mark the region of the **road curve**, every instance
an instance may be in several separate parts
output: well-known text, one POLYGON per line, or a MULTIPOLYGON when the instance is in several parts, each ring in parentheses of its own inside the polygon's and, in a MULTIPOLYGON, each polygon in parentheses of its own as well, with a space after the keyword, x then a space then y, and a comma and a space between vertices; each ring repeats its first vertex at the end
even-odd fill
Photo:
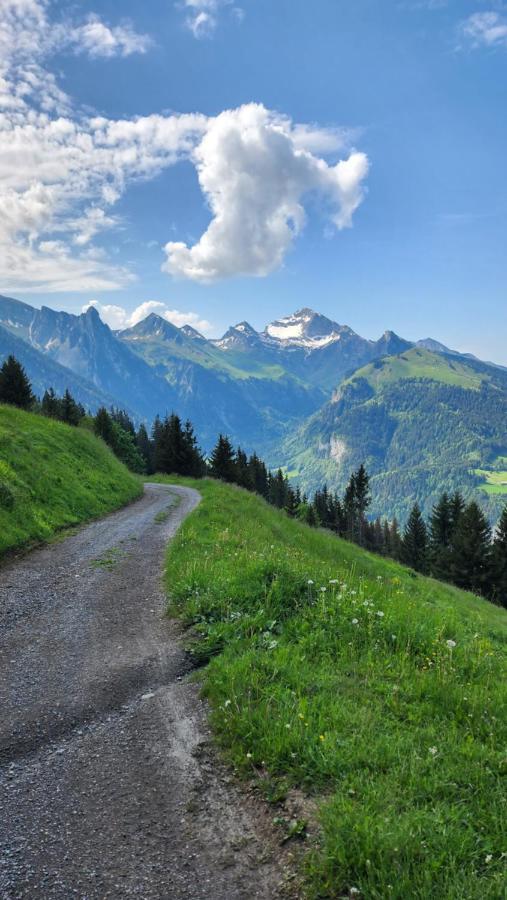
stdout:
POLYGON ((186 678, 189 663, 179 640, 178 627, 163 616, 165 601, 161 581, 164 548, 187 514, 199 503, 199 493, 187 488, 148 484, 140 501, 59 541, 0 568, 0 898, 40 900, 127 898, 190 900, 274 898, 280 874, 264 839, 264 815, 253 805, 248 806, 218 761, 211 746, 204 707, 196 686, 186 678))

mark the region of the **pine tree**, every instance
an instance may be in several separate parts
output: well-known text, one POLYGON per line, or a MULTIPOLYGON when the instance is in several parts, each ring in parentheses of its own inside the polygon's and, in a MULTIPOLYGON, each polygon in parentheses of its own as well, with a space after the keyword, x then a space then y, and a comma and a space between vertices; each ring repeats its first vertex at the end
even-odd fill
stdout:
POLYGON ((205 464, 204 459, 198 445, 192 424, 189 419, 184 424, 183 437, 184 455, 183 470, 179 473, 190 477, 201 478, 205 473, 205 464))
POLYGON ((9 355, 0 369, 0 402, 10 404, 23 409, 30 409, 35 399, 32 391, 30 382, 23 367, 13 355, 9 355))
POLYGON ((428 572, 428 541, 427 528, 419 506, 417 502, 413 507, 408 520, 403 536, 401 548, 401 554, 402 560, 405 564, 422 573, 428 572))
POLYGON ((112 445, 114 436, 113 433, 113 425, 112 420, 106 408, 101 406, 97 412, 94 421, 94 428, 95 434, 103 439, 108 445, 112 445))
POLYGON ((248 490, 253 491, 254 489, 254 485, 252 473, 246 453, 239 446, 236 452, 236 478, 238 485, 248 490))
POLYGON ((451 524, 452 531, 454 532, 458 525, 460 518, 464 511, 466 506, 464 498, 460 491, 456 491, 450 498, 451 524))
POLYGON ((66 389, 64 396, 61 401, 60 408, 61 417, 62 421, 70 425, 75 426, 79 425, 79 423, 82 417, 78 406, 68 389, 66 389))
POLYGON ((355 500, 357 524, 357 539, 359 544, 363 544, 363 537, 364 525, 366 518, 366 512, 371 502, 371 497, 369 485, 369 477, 363 464, 362 463, 355 475, 355 500))
POLYGON ((495 601, 505 607, 507 607, 507 505, 504 509, 496 530, 493 546, 492 555, 492 596, 495 601))
POLYGON ((475 501, 471 501, 461 514, 456 528, 453 534, 451 556, 451 569, 452 581, 459 587, 487 596, 491 587, 492 563, 491 529, 485 515, 475 501))
POLYGON ((454 515, 451 500, 445 492, 433 508, 430 519, 430 565, 431 573, 435 578, 446 581, 450 580, 451 574, 451 542, 454 529, 454 515))
POLYGON ((136 436, 136 446, 144 462, 145 470, 147 474, 153 474, 153 448, 149 438, 145 424, 141 423, 136 436))
POLYGON ((390 527, 390 537, 389 539, 390 555, 393 559, 400 561, 402 557, 402 539, 398 521, 395 516, 390 527))
POLYGON ((210 472, 213 477, 228 482, 234 482, 236 478, 236 468, 235 455, 231 444, 227 436, 220 434, 216 445, 212 452, 210 460, 210 472))
POLYGON ((46 390, 43 396, 41 406, 41 411, 43 415, 53 418, 59 418, 59 402, 52 387, 46 390))

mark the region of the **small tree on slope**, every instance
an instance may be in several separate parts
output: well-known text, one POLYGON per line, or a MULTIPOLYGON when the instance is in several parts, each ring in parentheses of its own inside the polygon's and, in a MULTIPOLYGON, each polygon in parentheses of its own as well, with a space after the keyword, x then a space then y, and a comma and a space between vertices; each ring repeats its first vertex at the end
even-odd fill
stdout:
POLYGON ((23 409, 30 409, 35 399, 31 387, 29 380, 23 367, 13 355, 10 355, 0 369, 0 402, 10 404, 23 409))
POLYGON ((476 502, 472 501, 466 507, 461 515, 452 540, 451 565, 452 580, 457 586, 480 594, 487 595, 491 585, 491 530, 488 522, 484 514, 476 502))
POLYGON ((402 561, 407 565, 422 573, 426 573, 428 569, 428 541, 427 528, 421 513, 420 507, 416 503, 412 509, 403 536, 401 550, 402 561))
POLYGON ((236 477, 236 468, 235 455, 231 444, 228 438, 224 435, 220 435, 210 458, 210 472, 213 477, 228 482, 234 482, 236 477))

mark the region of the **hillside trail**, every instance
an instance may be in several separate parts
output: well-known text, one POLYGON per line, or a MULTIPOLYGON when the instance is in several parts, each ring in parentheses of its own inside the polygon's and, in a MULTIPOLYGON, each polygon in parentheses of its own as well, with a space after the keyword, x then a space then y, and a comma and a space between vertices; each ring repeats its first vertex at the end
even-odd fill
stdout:
POLYGON ((200 502, 199 493, 187 488, 148 483, 143 497, 131 506, 0 568, 0 897, 4 900, 135 898, 189 900, 276 898, 281 877, 279 855, 270 838, 269 819, 261 804, 237 786, 219 760, 211 742, 206 709, 197 685, 187 678, 189 663, 181 643, 180 626, 164 617, 165 598, 162 583, 163 550, 187 514, 200 502))

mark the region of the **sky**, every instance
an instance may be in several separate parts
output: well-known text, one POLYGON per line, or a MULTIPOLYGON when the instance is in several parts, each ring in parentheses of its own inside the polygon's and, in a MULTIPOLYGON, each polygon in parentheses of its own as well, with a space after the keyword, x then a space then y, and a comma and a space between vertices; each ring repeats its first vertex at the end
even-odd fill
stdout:
POLYGON ((373 339, 389 328, 411 340, 431 336, 453 347, 507 365, 507 177, 507 3, 484 0, 245 0, 98 0, 68 3, 63 0, 0 0, 0 293, 78 313, 92 302, 114 328, 133 323, 152 310, 181 325, 188 321, 209 335, 218 336, 231 324, 246 319, 256 328, 307 305, 373 339))

